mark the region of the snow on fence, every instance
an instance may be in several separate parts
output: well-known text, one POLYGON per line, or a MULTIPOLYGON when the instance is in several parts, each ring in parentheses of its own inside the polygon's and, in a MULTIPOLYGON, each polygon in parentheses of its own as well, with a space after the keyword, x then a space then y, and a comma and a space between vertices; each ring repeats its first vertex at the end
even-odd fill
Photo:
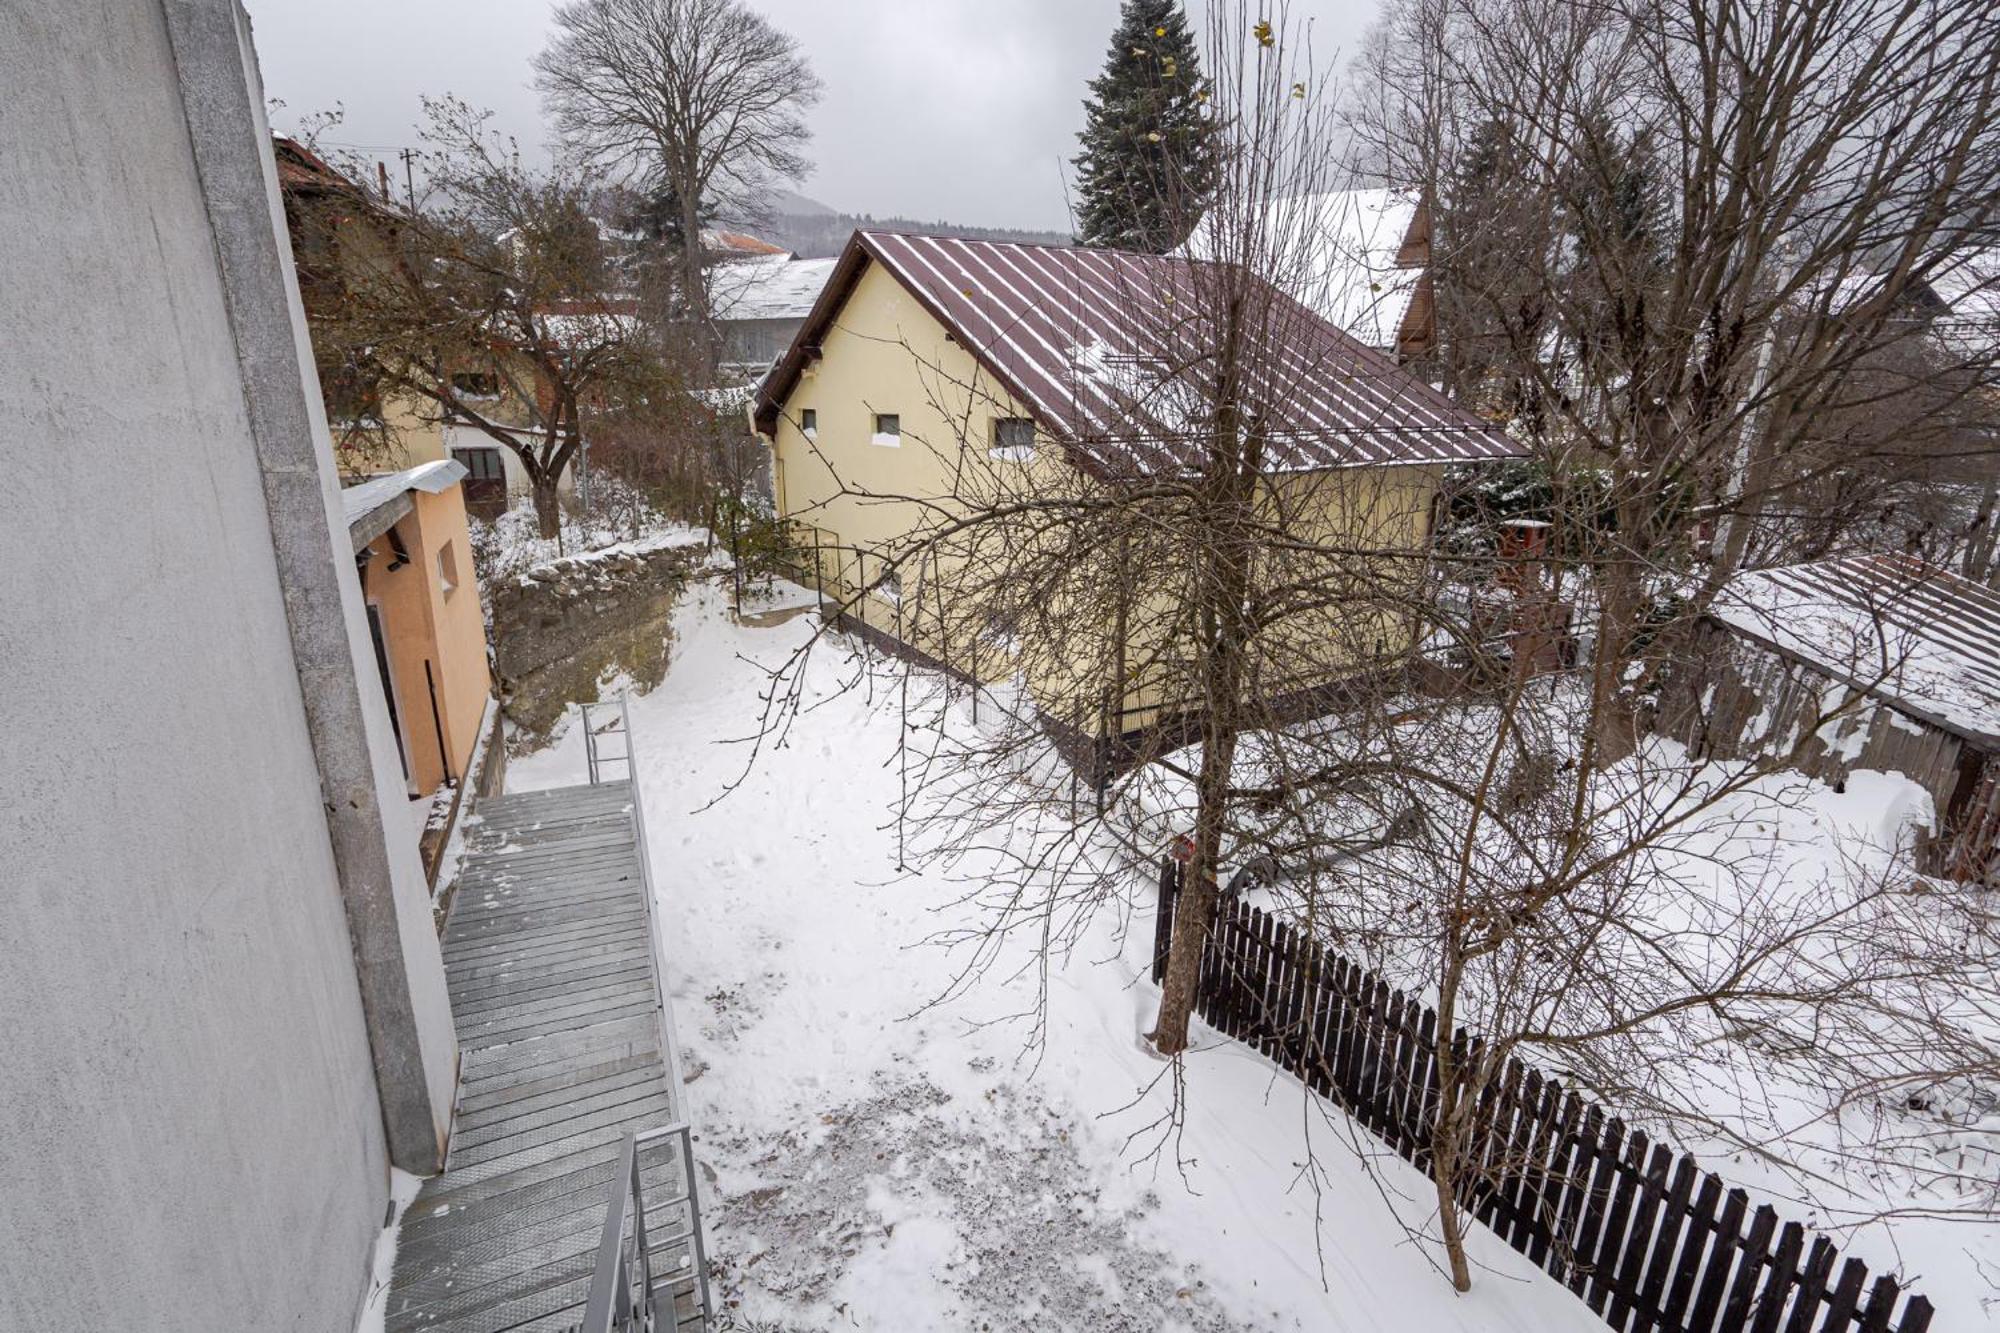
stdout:
MULTIPOLYGON (((1896 1320, 1900 1284, 1887 1274, 1868 1287, 1868 1267, 1858 1258, 1841 1259, 1834 1244, 1763 1205, 1751 1210, 1747 1193, 1570 1092, 1557 1081, 1512 1059, 1481 1101, 1473 1159, 1486 1167, 1469 1203, 1477 1220, 1579 1295, 1615 1329, 1711 1333, 1924 1333, 1934 1314, 1926 1297, 1909 1294, 1896 1320)), ((1311 942, 1284 921, 1232 898, 1220 903, 1202 959, 1195 1009, 1212 1027, 1257 1049, 1335 1103, 1418 1168, 1428 1171, 1436 1104, 1437 1016, 1371 972, 1311 942)), ((1182 867, 1162 863, 1152 975, 1163 980, 1182 867)), ((1451 1039, 1460 1056, 1477 1051, 1477 1041, 1462 1029, 1451 1039)))

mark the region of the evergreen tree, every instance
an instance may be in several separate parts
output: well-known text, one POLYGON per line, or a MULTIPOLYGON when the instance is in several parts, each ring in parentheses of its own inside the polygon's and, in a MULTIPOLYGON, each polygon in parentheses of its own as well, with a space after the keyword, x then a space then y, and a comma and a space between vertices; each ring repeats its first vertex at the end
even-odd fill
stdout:
POLYGON ((1201 75, 1193 36, 1180 0, 1125 0, 1103 73, 1091 83, 1079 157, 1080 240, 1087 245, 1165 253, 1182 242, 1211 195, 1218 170, 1219 136, 1209 112, 1210 87, 1201 75))

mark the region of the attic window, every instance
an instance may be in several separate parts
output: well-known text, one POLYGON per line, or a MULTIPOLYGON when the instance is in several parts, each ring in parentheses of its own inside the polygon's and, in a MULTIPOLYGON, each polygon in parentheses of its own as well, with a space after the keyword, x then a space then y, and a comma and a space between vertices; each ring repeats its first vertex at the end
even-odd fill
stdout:
POLYGON ((902 588, 899 572, 891 571, 881 576, 874 589, 878 596, 889 603, 899 605, 902 599, 902 588))
POLYGON ((900 447, 901 438, 899 414, 893 413, 876 413, 875 418, 875 426, 871 441, 874 445, 886 447, 900 447))
POLYGON ((469 399, 495 399, 500 396, 497 376, 491 373, 477 372, 459 372, 452 376, 453 390, 458 396, 469 399))
POLYGON ((996 460, 1012 462, 1028 462, 1033 460, 1035 452, 1035 427, 1031 418, 994 418, 991 444, 989 448, 989 457, 996 460))
POLYGON ((816 409, 807 408, 800 411, 800 426, 802 433, 809 437, 816 438, 817 428, 817 418, 816 409))

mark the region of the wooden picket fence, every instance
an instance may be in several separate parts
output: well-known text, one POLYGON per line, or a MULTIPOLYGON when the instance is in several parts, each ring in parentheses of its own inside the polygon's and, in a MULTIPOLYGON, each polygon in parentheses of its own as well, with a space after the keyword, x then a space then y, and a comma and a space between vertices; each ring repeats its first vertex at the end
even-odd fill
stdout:
MULTIPOLYGON (((1484 1169, 1469 1208, 1478 1221, 1582 1297, 1613 1329, 1683 1333, 1925 1333, 1934 1312, 1925 1296, 1903 1293, 1896 1277, 1883 1274, 1869 1286, 1867 1266, 1765 1206, 1752 1209, 1746 1193, 1567 1090, 1556 1080, 1511 1059, 1479 1105, 1476 1158, 1484 1169)), ((1217 1030, 1256 1048, 1339 1106, 1420 1170, 1428 1170, 1437 1099, 1437 1013, 1269 914, 1226 897, 1218 909, 1202 959, 1196 1011, 1217 1030)), ((1183 871, 1163 861, 1152 976, 1163 980, 1183 871)), ((1477 1056, 1478 1042, 1461 1029, 1452 1038, 1455 1054, 1477 1056)))

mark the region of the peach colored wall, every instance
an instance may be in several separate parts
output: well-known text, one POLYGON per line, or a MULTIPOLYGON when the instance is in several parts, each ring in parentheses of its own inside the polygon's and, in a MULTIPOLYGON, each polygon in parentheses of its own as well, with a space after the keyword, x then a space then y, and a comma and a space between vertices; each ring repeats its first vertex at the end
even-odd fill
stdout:
POLYGON ((395 525, 410 562, 391 572, 394 553, 387 533, 376 539, 365 575, 367 601, 379 608, 395 692, 395 703, 415 792, 427 795, 447 779, 465 776, 491 687, 483 621, 473 570, 462 490, 456 485, 437 495, 413 491, 414 511, 395 525), (455 587, 445 589, 439 558, 447 553, 456 573, 455 587))

